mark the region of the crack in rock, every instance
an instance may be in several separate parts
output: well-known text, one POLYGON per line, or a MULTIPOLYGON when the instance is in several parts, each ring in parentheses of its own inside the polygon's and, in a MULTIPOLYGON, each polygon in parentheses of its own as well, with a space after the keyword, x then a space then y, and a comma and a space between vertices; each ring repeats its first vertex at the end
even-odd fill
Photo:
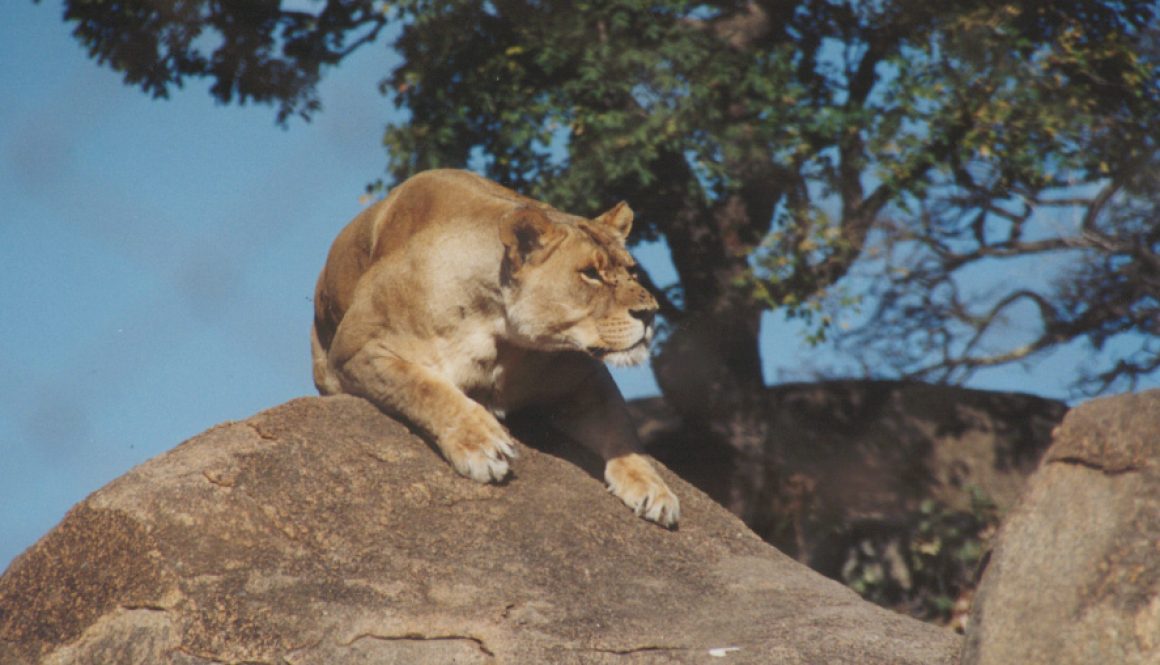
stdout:
POLYGON ((640 646, 622 647, 618 648, 610 647, 573 647, 568 650, 580 652, 591 652, 615 655, 631 655, 643 653, 682 652, 694 651, 698 650, 691 647, 679 646, 645 645, 640 646))
POLYGON ((216 486, 226 489, 232 489, 236 482, 237 471, 231 473, 218 470, 213 470, 207 469, 202 471, 202 475, 207 481, 216 486))
POLYGON ((1082 467, 1090 470, 1097 471, 1109 476, 1116 476, 1140 471, 1143 469, 1137 465, 1127 464, 1110 468, 1106 466, 1078 456, 1060 456, 1048 461, 1052 464, 1063 464, 1082 467))
POLYGON ((260 422, 255 422, 252 420, 242 422, 242 424, 248 427, 256 433, 259 437, 261 439, 269 441, 274 441, 278 440, 278 436, 263 429, 260 422))
POLYGON ((168 612, 171 608, 155 604, 130 604, 122 603, 118 606, 125 611, 140 611, 163 612, 168 612))
POLYGON ((417 633, 407 633, 400 635, 384 635, 372 633, 358 634, 342 646, 350 646, 363 639, 368 639, 386 641, 410 641, 429 642, 448 641, 453 642, 458 641, 471 643, 482 653, 492 659, 496 655, 488 648, 482 639, 474 636, 449 634, 445 635, 425 635, 417 633))

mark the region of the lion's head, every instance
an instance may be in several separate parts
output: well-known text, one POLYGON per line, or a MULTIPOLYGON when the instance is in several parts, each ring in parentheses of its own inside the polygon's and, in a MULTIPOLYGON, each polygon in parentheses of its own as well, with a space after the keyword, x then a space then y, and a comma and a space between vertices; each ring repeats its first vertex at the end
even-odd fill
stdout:
POLYGON ((623 202, 593 220, 562 216, 558 213, 530 206, 519 207, 506 217, 500 225, 500 236, 505 248, 501 277, 509 335, 519 344, 540 350, 582 350, 612 365, 636 365, 647 359, 658 303, 636 278, 636 263, 624 245, 634 214, 623 202))

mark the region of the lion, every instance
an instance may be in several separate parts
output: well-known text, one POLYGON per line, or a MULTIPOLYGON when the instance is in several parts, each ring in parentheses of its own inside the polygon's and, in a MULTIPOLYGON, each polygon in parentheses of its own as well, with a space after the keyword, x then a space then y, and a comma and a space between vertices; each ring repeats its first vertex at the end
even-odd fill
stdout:
POLYGON ((465 170, 431 170, 412 176, 350 222, 335 239, 316 286, 312 346, 314 383, 322 395, 345 393, 364 397, 384 411, 404 418, 430 438, 456 472, 482 483, 507 479, 517 448, 500 419, 530 407, 546 414, 555 428, 602 457, 607 487, 640 517, 670 528, 679 520, 679 501, 644 455, 622 397, 606 365, 636 365, 647 359, 658 303, 635 277, 636 263, 625 247, 634 212, 623 202, 592 219, 567 214, 465 170))

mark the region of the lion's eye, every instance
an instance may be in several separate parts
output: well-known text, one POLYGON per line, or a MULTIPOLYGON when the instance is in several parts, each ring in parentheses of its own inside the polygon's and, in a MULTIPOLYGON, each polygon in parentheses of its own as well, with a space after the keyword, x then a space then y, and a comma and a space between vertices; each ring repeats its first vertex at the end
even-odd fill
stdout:
POLYGON ((580 270, 581 276, 587 280, 595 282, 601 282, 603 281, 599 270, 593 266, 588 267, 580 270))

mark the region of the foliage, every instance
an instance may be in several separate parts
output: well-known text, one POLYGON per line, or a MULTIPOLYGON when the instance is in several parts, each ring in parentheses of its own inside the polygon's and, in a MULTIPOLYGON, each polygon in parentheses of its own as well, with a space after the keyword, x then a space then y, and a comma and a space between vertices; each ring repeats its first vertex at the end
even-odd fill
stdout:
POLYGON ((961 381, 979 368, 1029 358, 1072 339, 1102 346, 1117 337, 1145 341, 1088 374, 1099 389, 1159 368, 1156 222, 1160 85, 1155 4, 1139 0, 1096 0, 921 3, 913 0, 647 1, 316 0, 289 8, 274 0, 154 2, 150 0, 66 0, 66 16, 93 57, 124 73, 126 81, 160 97, 189 77, 208 77, 218 100, 276 104, 280 121, 319 110, 315 86, 325 70, 396 22, 403 64, 379 84, 406 115, 385 131, 390 181, 429 167, 474 165, 493 177, 577 212, 593 213, 622 198, 639 211, 635 239, 666 239, 680 279, 665 290, 664 314, 676 333, 712 322, 714 333, 668 346, 671 354, 699 352, 726 369, 720 375, 672 376, 718 389, 760 386, 759 313, 771 307, 808 321, 814 342, 834 336, 872 373, 961 381), (975 275, 997 273, 1030 256, 1052 280, 992 280, 987 289, 972 288, 975 275), (1023 323, 1024 339, 1012 340, 1010 320, 1023 323), (865 281, 842 280, 857 265, 865 281), (864 317, 850 317, 850 306, 861 302, 864 317))
POLYGON ((975 587, 979 565, 999 522, 999 516, 994 503, 980 490, 973 487, 971 505, 966 509, 954 509, 932 499, 924 500, 902 525, 889 533, 865 537, 852 544, 841 573, 841 580, 869 601, 906 612, 917 618, 945 624, 952 620, 958 599, 970 596, 975 587))
POLYGON ((306 118, 321 108, 315 89, 325 65, 334 65, 361 46, 374 41, 387 22, 377 2, 328 2, 317 12, 283 9, 278 1, 258 0, 219 2, 212 0, 176 0, 170 3, 153 0, 67 0, 64 19, 75 23, 73 35, 88 48, 90 57, 124 74, 124 81, 155 97, 167 97, 172 87, 181 87, 187 77, 212 79, 211 95, 223 103, 250 101, 277 105, 280 123, 293 114, 306 118))

